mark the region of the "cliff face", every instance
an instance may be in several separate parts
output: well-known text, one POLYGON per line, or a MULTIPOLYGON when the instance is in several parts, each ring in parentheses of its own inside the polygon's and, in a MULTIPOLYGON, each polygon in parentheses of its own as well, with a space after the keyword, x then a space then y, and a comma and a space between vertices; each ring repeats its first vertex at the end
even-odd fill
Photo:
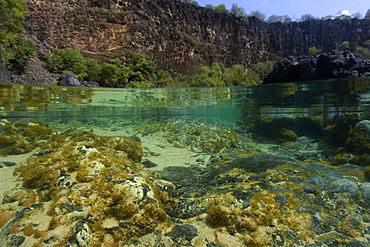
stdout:
POLYGON ((313 20, 300 23, 294 23, 284 24, 280 23, 268 24, 252 17, 246 21, 231 15, 219 13, 212 10, 183 3, 177 0, 45 0, 28 0, 30 13, 26 21, 26 36, 37 43, 42 53, 54 47, 61 48, 70 47, 79 49, 94 56, 111 56, 125 58, 129 57, 133 52, 141 52, 156 62, 158 67, 174 73, 191 74, 202 64, 210 64, 214 62, 221 62, 227 66, 235 64, 241 64, 246 66, 278 56, 297 55, 306 54, 309 48, 315 46, 323 51, 337 49, 343 41, 348 41, 354 47, 370 39, 370 20, 324 21, 313 20))

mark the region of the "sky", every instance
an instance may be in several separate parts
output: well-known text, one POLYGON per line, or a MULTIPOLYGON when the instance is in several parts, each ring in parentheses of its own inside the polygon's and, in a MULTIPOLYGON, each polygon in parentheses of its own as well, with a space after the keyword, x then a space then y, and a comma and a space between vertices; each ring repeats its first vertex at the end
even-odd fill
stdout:
POLYGON ((309 14, 315 17, 319 17, 319 18, 339 13, 348 14, 350 15, 360 11, 363 17, 369 8, 370 10, 370 0, 196 0, 200 6, 204 6, 209 3, 213 6, 217 6, 224 3, 229 11, 233 3, 237 4, 240 7, 244 8, 246 14, 248 14, 252 11, 258 10, 268 17, 272 15, 288 15, 293 20, 299 19, 302 15, 309 14))

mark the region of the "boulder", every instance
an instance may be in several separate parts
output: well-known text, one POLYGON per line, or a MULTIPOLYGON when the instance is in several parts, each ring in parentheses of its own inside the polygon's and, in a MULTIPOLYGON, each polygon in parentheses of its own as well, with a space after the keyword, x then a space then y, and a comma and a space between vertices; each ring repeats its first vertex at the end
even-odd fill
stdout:
POLYGON ((62 74, 59 79, 58 85, 63 86, 81 86, 81 82, 77 79, 74 73, 70 72, 65 72, 67 73, 62 74))
POLYGON ((63 74, 62 74, 59 79, 58 85, 63 86, 73 86, 92 87, 100 87, 100 86, 97 82, 93 81, 86 81, 80 82, 73 72, 67 72, 63 74))
POLYGON ((340 78, 366 77, 370 76, 370 60, 365 60, 361 55, 353 54, 348 51, 337 51, 335 50, 327 53, 322 53, 312 56, 290 56, 283 60, 278 62, 274 67, 273 71, 264 79, 264 84, 271 83, 316 80, 340 78))
POLYGON ((355 148, 357 150, 370 150, 370 120, 362 120, 356 124, 353 130, 353 134, 352 138, 349 139, 349 144, 355 148))
POLYGON ((93 81, 83 81, 81 84, 81 86, 90 87, 100 87, 100 86, 97 82, 93 81))

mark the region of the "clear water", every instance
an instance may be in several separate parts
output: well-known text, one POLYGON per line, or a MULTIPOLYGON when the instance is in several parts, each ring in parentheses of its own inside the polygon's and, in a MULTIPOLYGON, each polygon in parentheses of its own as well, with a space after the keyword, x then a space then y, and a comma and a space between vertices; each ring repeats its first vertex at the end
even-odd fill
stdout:
MULTIPOLYGON (((27 119, 40 120, 58 131, 49 135, 68 136, 77 140, 69 149, 51 140, 47 150, 34 150, 26 156, 0 156, 0 162, 7 161, 25 162, 25 158, 32 156, 26 166, 39 165, 54 169, 48 176, 57 177, 57 182, 50 190, 52 196, 61 179, 72 178, 72 187, 67 187, 56 196, 42 200, 44 191, 24 192, 22 188, 0 195, 0 224, 5 217, 17 217, 0 227, 0 246, 10 245, 15 238, 23 243, 15 246, 50 246, 76 242, 82 231, 89 235, 81 246, 100 246, 102 235, 113 246, 260 246, 322 246, 326 243, 330 246, 368 246, 370 242, 370 185, 364 167, 370 167, 370 132, 363 138, 353 134, 355 124, 362 120, 370 120, 370 78, 358 78, 309 82, 271 84, 252 87, 196 88, 155 88, 133 89, 91 88, 21 85, 0 83, 0 138, 12 144, 1 132, 11 123, 18 147, 22 147, 21 135, 31 144, 30 137, 37 139, 38 133, 33 133, 31 127, 27 133, 21 131, 35 123, 27 119), (146 171, 136 172, 124 156, 116 156, 122 150, 116 149, 123 137, 96 142, 99 137, 92 137, 91 132, 105 136, 128 136, 140 142, 144 155, 140 167, 146 171), (89 179, 74 186, 77 171, 57 167, 65 161, 71 166, 76 163, 90 166, 95 169, 89 179), (100 192, 97 180, 115 188, 126 185, 124 192, 133 190, 136 196, 114 197, 120 203, 112 204, 109 190, 100 192), (112 171, 122 171, 125 175, 114 172, 99 180, 101 176, 96 172, 103 164, 87 158, 94 148, 90 142, 104 147, 90 157, 109 164, 112 171), (33 197, 33 203, 24 217, 19 213, 33 197), (135 217, 121 219, 126 206, 135 217), (183 226, 187 224, 185 233, 176 232, 172 226, 183 226), (136 202, 143 211, 135 214, 135 207, 125 201, 136 202), (148 210, 158 210, 151 214, 146 212, 146 205, 156 204, 148 210), (86 183, 94 184, 96 191, 87 189, 86 183), (41 238, 32 231, 36 229, 45 235, 41 238), (182 235, 194 231, 198 232, 191 237, 182 235), (147 219, 138 223, 142 212, 147 219), (23 195, 29 199, 17 204, 23 195), (101 220, 105 228, 93 223, 101 220), (85 130, 76 134, 71 129, 85 130), (126 165, 120 165, 122 157, 126 165), (52 222, 46 224, 37 219, 52 222), (145 230, 147 224, 154 227, 145 230), (108 204, 113 206, 102 211, 108 204), (158 217, 164 211, 165 217, 158 217), (57 232, 64 227, 64 233, 57 232), (113 140, 113 148, 108 144, 113 140), (141 194, 143 198, 135 200, 141 194)), ((14 182, 5 163, 0 163, 0 189, 11 191, 14 182)), ((0 142, 0 151, 7 147, 0 142)))
POLYGON ((99 118, 119 118, 134 122, 149 118, 189 116, 194 117, 202 117, 216 119, 228 124, 234 125, 242 116, 265 115, 269 117, 296 116, 307 116, 315 114, 323 114, 327 116, 335 114, 370 112, 370 78, 359 78, 357 79, 348 79, 293 83, 270 84, 253 87, 198 88, 155 88, 133 89, 87 88, 48 86, 41 86, 6 84, 0 83, 0 117, 8 119, 28 118, 53 119, 84 118, 94 117, 99 118))

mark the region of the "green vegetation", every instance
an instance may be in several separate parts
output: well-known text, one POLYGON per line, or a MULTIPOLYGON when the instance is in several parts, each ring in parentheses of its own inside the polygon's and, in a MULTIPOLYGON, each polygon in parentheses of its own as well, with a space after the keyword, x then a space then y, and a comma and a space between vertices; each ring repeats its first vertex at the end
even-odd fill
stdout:
POLYGON ((15 39, 16 36, 24 30, 22 26, 26 15, 28 11, 25 5, 24 1, 18 0, 0 0, 0 9, 1 13, 0 18, 0 44, 4 44, 15 39))
POLYGON ((308 55, 313 56, 311 55, 315 55, 321 52, 318 48, 314 46, 314 47, 309 48, 308 53, 308 55))
POLYGON ((364 58, 369 60, 370 58, 370 49, 360 46, 356 47, 356 48, 354 52, 355 54, 359 54, 363 56, 364 58))
POLYGON ((68 48, 66 49, 54 49, 49 53, 45 55, 46 64, 48 69, 52 72, 58 73, 71 72, 75 73, 79 80, 97 81, 102 85, 110 87, 140 87, 147 86, 145 87, 153 86, 153 83, 158 77, 156 73, 156 67, 155 63, 145 58, 143 54, 139 53, 135 53, 126 67, 121 59, 117 58, 101 63, 94 59, 90 58, 84 58, 81 52, 75 49, 68 48))
POLYGON ((343 51, 346 50, 348 50, 350 48, 350 44, 349 41, 345 41, 340 45, 339 50, 343 51))
POLYGON ((355 51, 354 52, 355 54, 359 54, 363 56, 366 59, 370 60, 370 40, 365 41, 362 45, 363 46, 360 46, 356 47, 355 51))
POLYGON ((174 79, 168 71, 158 70, 156 64, 140 53, 134 53, 132 57, 127 64, 119 58, 111 59, 101 63, 94 59, 84 57, 81 52, 75 49, 68 48, 66 49, 54 49, 49 53, 45 55, 46 64, 49 71, 56 73, 74 72, 79 80, 96 81, 102 86, 115 87, 151 87, 156 86, 163 87, 176 85, 198 87, 215 87, 244 85, 247 86, 256 85, 262 82, 263 77, 269 73, 272 69, 272 62, 259 63, 253 67, 248 71, 241 65, 235 65, 230 68, 225 68, 221 63, 214 63, 210 66, 201 66, 199 74, 192 76, 182 78, 182 83, 178 80, 174 79))
POLYGON ((32 55, 36 50, 36 46, 31 42, 25 39, 20 35, 15 36, 13 41, 8 43, 4 44, 2 54, 2 60, 7 67, 9 69, 18 74, 23 73, 25 68, 28 64, 29 60, 32 55))
POLYGON ((243 66, 239 65, 235 65, 230 68, 225 68, 222 64, 218 63, 214 63, 210 66, 201 66, 199 74, 198 74, 189 78, 189 86, 200 87, 212 87, 235 86, 240 85, 249 86, 256 85, 262 83, 263 77, 272 70, 272 62, 268 62, 264 63, 259 63, 252 68, 251 70, 247 71, 243 66))
POLYGON ((29 58, 36 49, 34 45, 29 41, 25 40, 21 35, 23 31, 23 25, 25 17, 28 12, 27 8, 24 1, 20 0, 0 0, 0 9, 1 13, 0 18, 0 58, 7 67, 17 73, 22 73, 25 67, 28 63, 29 58))
POLYGON ((213 10, 217 11, 221 13, 229 13, 229 11, 227 9, 225 4, 221 4, 215 7, 213 7, 213 10))
MULTIPOLYGON (((354 54, 358 54, 362 55, 365 59, 369 60, 370 58, 370 40, 366 40, 361 46, 357 46, 353 52, 354 54)), ((352 50, 351 47, 350 43, 349 41, 345 41, 340 45, 339 50, 343 51, 346 50, 352 50)))

